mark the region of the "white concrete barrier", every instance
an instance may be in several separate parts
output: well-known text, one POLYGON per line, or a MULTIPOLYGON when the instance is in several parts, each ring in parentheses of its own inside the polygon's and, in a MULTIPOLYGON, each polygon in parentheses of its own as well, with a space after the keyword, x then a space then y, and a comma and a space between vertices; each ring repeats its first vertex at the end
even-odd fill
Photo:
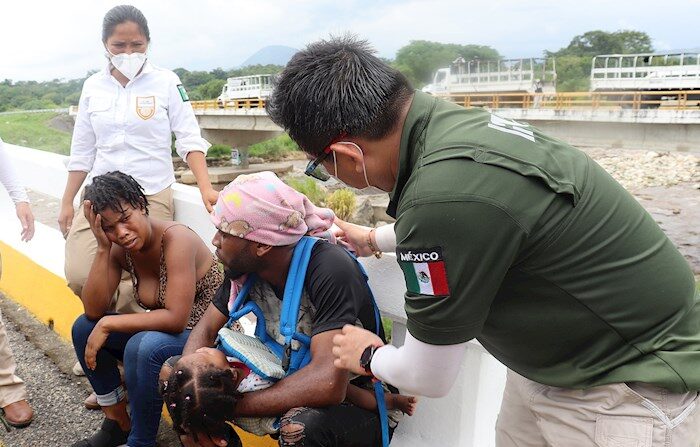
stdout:
MULTIPOLYGON (((505 367, 493 358, 477 342, 470 342, 457 382, 447 397, 436 399, 421 398, 415 415, 404 419, 396 431, 392 445, 399 447, 494 447, 494 428, 505 382, 505 367)), ((368 272, 371 286, 383 315, 393 321, 392 343, 399 346, 403 343, 406 330, 406 318, 403 295, 405 288, 403 276, 394 256, 386 255, 380 259, 366 258, 362 261, 368 272)), ((3 217, 0 222, 0 240, 21 252, 37 263, 59 276, 63 277, 64 242, 60 232, 38 223, 36 238, 28 243, 19 242, 19 224, 12 218, 13 208, 6 196, 0 196, 0 211, 3 217)), ((64 156, 6 144, 12 161, 27 187, 60 199, 67 176, 64 156)), ((176 183, 174 187, 175 218, 193 229, 210 245, 214 232, 197 188, 176 183)))

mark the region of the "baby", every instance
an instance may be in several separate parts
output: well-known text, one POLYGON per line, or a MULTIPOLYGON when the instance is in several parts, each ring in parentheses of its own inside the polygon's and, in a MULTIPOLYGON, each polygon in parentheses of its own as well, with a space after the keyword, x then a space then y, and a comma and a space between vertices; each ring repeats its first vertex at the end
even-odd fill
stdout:
MULTIPOLYGON (((190 433, 196 440, 197 434, 206 435, 216 444, 222 446, 236 446, 235 432, 230 429, 234 423, 249 431, 260 433, 261 429, 272 433, 274 418, 235 418, 234 413, 236 403, 243 393, 264 389, 272 385, 272 381, 263 378, 237 359, 228 357, 217 348, 199 348, 195 353, 184 356, 171 358, 161 371, 161 393, 176 430, 181 434, 190 433), (254 429, 250 429, 255 420, 259 424, 254 429)), ((371 411, 377 411, 376 395, 371 391, 348 383, 347 400, 359 407, 371 411)), ((417 401, 416 397, 385 393, 385 401, 388 410, 399 410, 409 415, 413 414, 417 401)))

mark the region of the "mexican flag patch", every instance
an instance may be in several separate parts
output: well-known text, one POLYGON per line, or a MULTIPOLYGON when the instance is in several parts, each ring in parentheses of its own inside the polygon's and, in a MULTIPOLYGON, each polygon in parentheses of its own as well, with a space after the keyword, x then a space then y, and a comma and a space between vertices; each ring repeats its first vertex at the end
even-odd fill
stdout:
POLYGON ((446 295, 450 294, 445 265, 442 255, 442 251, 440 247, 436 247, 431 249, 419 250, 397 250, 397 256, 401 267, 403 271, 408 291, 417 294, 437 296, 446 295))

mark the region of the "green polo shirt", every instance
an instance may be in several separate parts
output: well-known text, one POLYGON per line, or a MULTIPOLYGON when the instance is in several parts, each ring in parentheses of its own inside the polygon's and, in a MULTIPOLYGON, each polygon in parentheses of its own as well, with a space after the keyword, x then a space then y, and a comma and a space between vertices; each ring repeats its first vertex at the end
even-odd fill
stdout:
POLYGON ((416 91, 402 134, 398 175, 388 212, 396 217, 397 256, 407 282, 406 307, 410 334, 429 344, 457 344, 476 337, 487 350, 509 368, 534 381, 553 386, 583 388, 608 383, 641 381, 662 386, 674 391, 700 390, 700 301, 688 263, 638 202, 584 153, 529 126, 493 115, 481 109, 466 109, 416 91))

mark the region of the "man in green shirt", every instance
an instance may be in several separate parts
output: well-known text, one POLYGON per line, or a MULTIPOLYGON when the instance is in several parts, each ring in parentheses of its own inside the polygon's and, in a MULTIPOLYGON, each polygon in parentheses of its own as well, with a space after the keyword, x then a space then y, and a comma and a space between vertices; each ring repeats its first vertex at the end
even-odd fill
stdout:
MULTIPOLYGON (((369 332, 348 326, 335 340, 336 365, 357 373, 373 374, 407 392, 432 396, 446 395, 457 374, 467 341, 475 338, 510 370, 497 430, 498 446, 590 445, 693 446, 700 444, 700 411, 696 410, 700 382, 700 302, 687 262, 637 201, 586 154, 523 123, 508 120, 480 109, 466 109, 411 89, 404 77, 374 56, 367 44, 348 36, 315 43, 295 55, 278 78, 267 111, 312 158, 306 173, 325 179, 329 173, 355 188, 374 186, 391 193, 388 213, 396 218, 396 255, 406 280, 407 341, 401 349, 385 346, 369 332)), ((371 231, 358 238, 376 251, 371 231)))

